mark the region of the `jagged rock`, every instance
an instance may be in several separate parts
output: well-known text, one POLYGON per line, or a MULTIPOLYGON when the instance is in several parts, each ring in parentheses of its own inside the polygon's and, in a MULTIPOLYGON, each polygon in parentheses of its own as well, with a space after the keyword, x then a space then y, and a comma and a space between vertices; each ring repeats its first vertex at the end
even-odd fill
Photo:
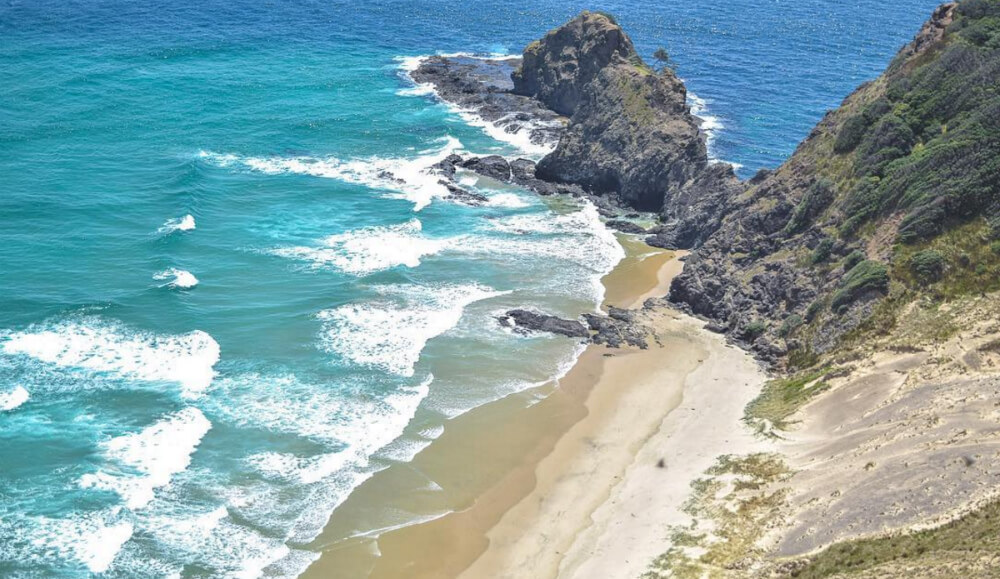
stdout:
POLYGON ((614 319, 622 322, 631 323, 635 323, 635 312, 631 310, 609 306, 608 311, 608 316, 614 319))
POLYGON ((636 234, 642 234, 646 232, 646 229, 639 225, 631 222, 617 219, 612 219, 605 222, 605 225, 609 228, 625 233, 636 234))
POLYGON ((590 334, 586 327, 578 321, 564 319, 550 315, 537 313, 521 309, 509 310, 504 316, 497 319, 502 326, 512 328, 516 331, 525 332, 538 331, 552 333, 569 337, 584 338, 589 338, 590 334))
POLYGON ((673 251, 678 249, 677 245, 673 242, 674 237, 669 234, 658 233, 658 234, 649 236, 644 239, 645 243, 653 247, 656 247, 673 251))
POLYGON ((591 330, 596 332, 591 338, 592 343, 604 344, 610 347, 619 348, 626 344, 644 349, 648 347, 646 339, 647 330, 635 323, 634 313, 613 307, 608 316, 604 316, 593 314, 584 314, 584 318, 591 330))
POLYGON ((516 182, 522 182, 535 180, 535 162, 527 159, 520 158, 510 162, 510 167, 512 179, 516 182))
MULTIPOLYGON (((942 5, 911 43, 902 49, 879 81, 864 84, 837 109, 827 114, 784 164, 775 171, 761 170, 748 182, 744 194, 728 197, 729 205, 714 232, 691 255, 682 272, 672 281, 669 299, 714 322, 709 328, 723 330, 736 339, 753 320, 770 321, 765 331, 748 344, 762 360, 778 363, 793 350, 818 355, 836 348, 841 338, 870 319, 885 287, 856 292, 846 301, 830 300, 844 290, 845 275, 864 258, 886 262, 894 255, 890 245, 921 215, 918 211, 905 217, 896 205, 890 205, 897 214, 864 214, 858 199, 877 206, 879 191, 863 186, 894 181, 887 199, 919 198, 925 191, 914 162, 894 174, 879 155, 892 154, 891 160, 908 154, 915 141, 898 119, 893 119, 893 104, 921 98, 927 91, 983 81, 982 70, 995 70, 995 63, 978 71, 969 59, 969 68, 953 66, 971 48, 949 40, 953 23, 962 10, 962 3, 942 5), (795 327, 781 332, 781 322, 793 315, 806 322, 809 331, 796 334, 795 327), (867 233, 843 226, 853 220, 874 225, 867 233), (914 88, 926 74, 933 74, 933 83, 914 88), (950 50, 953 58, 934 68, 934 58, 947 59, 950 50), (878 179, 864 177, 875 170, 878 179), (860 185, 844 185, 861 178, 860 185)), ((961 114, 996 119, 994 101, 970 99, 961 105, 972 109, 961 114)), ((938 176, 943 184, 949 180, 942 174, 956 157, 946 155, 936 160, 941 166, 938 176)), ((927 203, 930 209, 944 208, 948 201, 938 198, 927 203)), ((945 121, 935 116, 928 121, 935 126, 945 121)), ((919 156, 920 163, 929 163, 929 157, 919 156)), ((989 212, 988 203, 981 203, 984 212, 989 212)), ((983 140, 981 150, 992 146, 983 140)), ((965 139, 979 134, 973 131, 965 139)))
POLYGON ((552 110, 565 115, 572 115, 581 101, 587 86, 608 64, 627 61, 638 58, 631 41, 618 25, 602 14, 585 11, 566 24, 548 33, 544 38, 529 45, 524 52, 521 66, 511 75, 515 93, 536 98, 552 110))
POLYGON ((439 173, 449 179, 453 178, 456 172, 458 166, 462 163, 463 159, 462 157, 456 154, 452 154, 430 167, 439 173))
POLYGON ((446 199, 472 206, 481 206, 489 202, 489 198, 482 194, 470 191, 458 186, 451 181, 445 180, 439 180, 439 183, 446 187, 449 191, 449 195, 446 199))
POLYGON ((484 157, 474 157, 461 162, 462 167, 484 176, 500 181, 505 182, 510 181, 512 176, 511 166, 506 159, 498 155, 492 155, 484 157))
POLYGON ((557 142, 563 131, 563 117, 535 99, 514 93, 511 75, 520 63, 518 59, 495 59, 470 56, 431 56, 409 75, 417 83, 433 85, 438 97, 467 110, 472 110, 484 120, 495 124, 506 132, 513 134, 526 134, 531 142, 537 145, 552 146, 557 142))

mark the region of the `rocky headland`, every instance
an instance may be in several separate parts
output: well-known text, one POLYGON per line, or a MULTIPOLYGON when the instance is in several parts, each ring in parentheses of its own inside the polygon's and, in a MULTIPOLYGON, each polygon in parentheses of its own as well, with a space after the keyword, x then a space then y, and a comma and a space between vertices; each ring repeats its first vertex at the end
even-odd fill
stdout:
MULTIPOLYGON (((685 523, 663 532, 672 546, 649 567, 648 576, 794 577, 857 577, 988 575, 1000 555, 1000 544, 974 537, 995 536, 1000 453, 994 448, 1000 425, 995 413, 1000 329, 995 321, 1000 305, 1000 136, 1000 1, 966 0, 941 5, 880 77, 861 86, 821 120, 785 163, 741 183, 728 165, 710 161, 698 119, 690 113, 684 85, 669 69, 655 70, 644 63, 621 28, 605 14, 586 12, 527 47, 521 60, 509 60, 510 81, 483 82, 481 73, 446 58, 425 62, 445 84, 418 69, 414 78, 435 84, 441 97, 504 119, 507 103, 516 103, 521 126, 561 119, 547 138, 558 140, 551 152, 537 161, 455 157, 439 167, 445 180, 459 167, 547 194, 567 194, 594 200, 612 228, 644 235, 650 245, 692 249, 680 274, 673 279, 666 303, 703 319, 706 328, 749 350, 771 369, 773 378, 746 409, 744 421, 773 444, 773 452, 721 457, 692 490, 685 523), (653 212, 660 224, 648 230, 623 217, 633 211, 653 212), (948 545, 961 545, 961 558, 948 545)), ((630 326, 625 313, 578 320, 551 320, 543 314, 511 312, 506 323, 523 331, 556 331, 597 341, 630 326)))

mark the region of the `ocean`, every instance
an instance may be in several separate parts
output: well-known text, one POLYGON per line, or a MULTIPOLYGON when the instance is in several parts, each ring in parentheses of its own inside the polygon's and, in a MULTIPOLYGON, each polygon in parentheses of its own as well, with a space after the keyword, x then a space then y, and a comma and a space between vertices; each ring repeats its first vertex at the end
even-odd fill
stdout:
POLYGON ((0 576, 217 577, 298 577, 319 555, 313 543, 338 505, 375 472, 405 463, 435 440, 454 416, 549 381, 570 367, 582 346, 564 338, 517 335, 499 326, 495 317, 510 308, 527 307, 571 318, 598 309, 604 290, 599 281, 625 254, 593 208, 568 199, 546 199, 469 174, 459 175, 464 186, 489 198, 481 207, 455 203, 427 168, 454 152, 539 158, 545 151, 441 103, 405 76, 424 54, 443 53, 510 54, 586 7, 613 12, 647 60, 660 45, 668 50, 708 133, 712 157, 734 163, 742 177, 781 163, 818 120, 861 82, 875 77, 926 18, 936 2, 730 1, 671 3, 521 1, 201 2, 10 0, 0 6, 0 448, 0 576))

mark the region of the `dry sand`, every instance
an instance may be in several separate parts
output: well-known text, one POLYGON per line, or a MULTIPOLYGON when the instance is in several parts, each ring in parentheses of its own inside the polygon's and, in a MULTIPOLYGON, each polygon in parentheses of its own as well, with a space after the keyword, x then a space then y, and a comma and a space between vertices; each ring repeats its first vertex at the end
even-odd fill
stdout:
POLYGON ((650 317, 662 345, 605 359, 602 372, 587 401, 589 414, 569 431, 537 466, 538 482, 532 493, 511 509, 488 534, 490 545, 486 552, 460 576, 466 579, 531 577, 634 578, 642 574, 653 559, 668 548, 667 526, 688 520, 679 509, 692 490, 690 486, 721 454, 755 452, 763 445, 741 423, 744 405, 755 396, 764 378, 756 363, 740 350, 727 346, 719 336, 706 333, 695 320, 664 310, 650 317))

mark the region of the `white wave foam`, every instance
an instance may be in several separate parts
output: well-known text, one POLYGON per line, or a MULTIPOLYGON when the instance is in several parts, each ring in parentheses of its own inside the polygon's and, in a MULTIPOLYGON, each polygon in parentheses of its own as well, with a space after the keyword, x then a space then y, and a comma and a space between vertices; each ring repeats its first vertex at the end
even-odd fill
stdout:
POLYGON ((29 392, 22 386, 19 385, 8 391, 0 393, 0 411, 10 411, 16 409, 29 399, 29 392))
POLYGON ((403 376, 413 376, 414 368, 427 341, 449 330, 458 323, 466 305, 505 293, 476 285, 421 287, 414 286, 383 286, 374 289, 388 298, 367 303, 351 304, 320 312, 319 319, 324 322, 323 337, 325 348, 355 363, 380 369, 403 376))
POLYGON ((158 229, 158 233, 165 235, 178 231, 190 231, 196 228, 195 218, 191 214, 187 214, 182 217, 169 219, 158 229))
POLYGON ((422 225, 419 220, 413 219, 406 223, 388 226, 367 227, 327 237, 322 242, 323 246, 318 248, 301 246, 275 249, 271 253, 279 256, 310 261, 314 267, 332 267, 351 274, 364 275, 402 265, 410 268, 420 266, 421 258, 438 253, 448 245, 448 240, 428 238, 422 235, 422 225))
POLYGON ((714 151, 714 142, 717 136, 717 132, 723 129, 724 125, 718 117, 709 114, 708 109, 709 102, 689 90, 686 97, 691 110, 691 114, 701 121, 700 130, 705 134, 709 157, 714 160, 716 157, 714 151))
POLYGON ((701 121, 700 130, 705 134, 707 151, 710 163, 726 163, 732 165, 734 169, 739 169, 743 167, 742 164, 725 161, 718 157, 714 147, 718 134, 726 128, 720 118, 709 114, 709 106, 710 102, 689 91, 687 94, 687 99, 691 110, 691 114, 701 121))
MULTIPOLYGON (((55 519, 42 517, 35 520, 35 527, 31 533, 30 544, 42 554, 42 558, 76 559, 82 563, 93 573, 102 573, 107 571, 124 544, 132 537, 135 528, 131 522, 123 521, 109 523, 107 513, 95 513, 77 518, 55 519)), ((27 559, 39 558, 29 553, 27 559)))
POLYGON ((166 336, 131 330, 122 325, 93 318, 68 321, 45 327, 38 327, 8 335, 1 348, 6 355, 26 355, 41 361, 59 366, 113 373, 123 378, 147 381, 166 381, 180 383, 184 396, 196 396, 207 388, 215 375, 213 367, 219 360, 220 348, 213 338, 203 331, 194 331, 184 335, 166 336))
POLYGON ((102 443, 105 459, 116 464, 115 468, 81 476, 79 485, 84 488, 96 488, 114 491, 125 500, 127 508, 134 510, 144 507, 153 499, 155 489, 169 484, 173 475, 186 469, 190 463, 192 455, 203 437, 212 426, 199 409, 189 407, 168 416, 137 433, 124 434, 102 443), (140 473, 136 476, 122 473, 118 467, 122 465, 140 473))
POLYGON ((417 454, 427 447, 443 433, 444 429, 444 425, 439 425, 434 427, 426 428, 417 433, 413 438, 398 439, 391 444, 381 449, 379 456, 383 458, 397 462, 404 463, 412 461, 417 454))
POLYGON ((153 279, 159 281, 170 280, 164 286, 178 289, 189 289, 195 287, 200 281, 192 274, 185 270, 174 268, 168 268, 168 269, 158 272, 153 275, 153 279))
MULTIPOLYGON (((280 539, 267 537, 253 529, 238 523, 231 518, 229 510, 224 505, 210 510, 179 514, 170 512, 165 515, 143 516, 139 528, 143 534, 154 538, 159 549, 166 547, 173 556, 186 561, 197 562, 208 570, 212 576, 241 578, 274 577, 297 577, 317 557, 318 553, 292 549, 280 539), (268 567, 279 564, 280 569, 273 570, 268 567)), ((149 567, 155 567, 156 561, 150 561, 147 554, 137 548, 123 554, 115 569, 126 576, 162 576, 164 573, 151 573, 149 567)))
POLYGON ((531 204, 520 195, 513 193, 496 193, 489 196, 488 205, 495 207, 509 208, 513 209, 529 207, 531 204))
MULTIPOLYGON (((284 392, 275 392, 271 383, 258 381, 251 375, 248 380, 233 380, 232 388, 224 381, 219 384, 233 397, 225 406, 242 405, 232 412, 239 424, 253 425, 288 433, 300 428, 313 435, 322 425, 326 430, 322 436, 309 436, 315 440, 322 440, 336 451, 311 454, 273 450, 255 453, 245 458, 245 462, 249 468, 263 475, 266 480, 260 487, 231 488, 226 490, 226 500, 243 517, 269 527, 279 526, 287 538, 304 543, 311 541, 320 533, 330 515, 350 494, 354 489, 387 464, 370 462, 372 456, 400 437, 428 394, 434 376, 429 376, 418 385, 400 388, 391 394, 380 398, 341 394, 327 398, 328 406, 280 407, 284 392), (282 419, 277 419, 269 413, 269 405, 273 400, 282 419), (299 424, 283 422, 299 416, 299 424)), ((317 385, 289 384, 292 390, 314 389, 317 385)))
POLYGON ((200 151, 199 156, 203 159, 223 167, 235 165, 270 175, 289 173, 328 178, 392 192, 389 197, 406 199, 414 204, 414 210, 418 211, 430 204, 433 199, 447 197, 450 191, 439 182, 440 178, 430 167, 462 148, 460 141, 450 136, 443 139, 440 147, 423 151, 415 158, 387 158, 373 157, 365 159, 342 160, 334 158, 300 157, 241 157, 234 155, 200 151))
POLYGON ((593 204, 586 202, 580 210, 563 214, 540 212, 514 215, 490 221, 489 226, 492 230, 509 234, 513 237, 496 239, 489 244, 469 245, 467 251, 532 259, 543 258, 570 261, 590 271, 589 282, 596 308, 603 300, 604 288, 600 280, 616 266, 625 256, 624 250, 613 233, 601 222, 599 213, 593 204))

